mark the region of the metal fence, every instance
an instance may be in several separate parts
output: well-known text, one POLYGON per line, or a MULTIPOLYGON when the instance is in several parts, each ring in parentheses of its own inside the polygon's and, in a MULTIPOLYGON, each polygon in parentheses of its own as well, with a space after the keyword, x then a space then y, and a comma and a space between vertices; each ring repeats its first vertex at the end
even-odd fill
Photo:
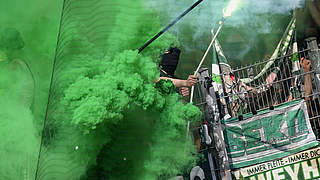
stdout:
POLYGON ((237 116, 241 119, 243 118, 242 114, 251 113, 254 115, 260 110, 269 109, 273 110, 275 106, 278 106, 297 99, 305 99, 307 105, 310 123, 318 139, 320 139, 320 95, 318 74, 318 69, 312 65, 317 65, 311 61, 320 61, 320 59, 313 59, 311 55, 312 51, 320 51, 319 49, 313 50, 309 49, 298 52, 299 57, 299 61, 298 65, 301 66, 298 71, 293 72, 293 60, 294 54, 290 53, 285 56, 272 60, 261 61, 249 66, 237 68, 229 72, 223 74, 223 76, 225 87, 225 92, 223 98, 225 102, 225 113, 229 113, 232 117, 237 116), (273 60, 273 62, 270 68, 258 78, 254 77, 264 70, 262 69, 273 60), (251 79, 247 84, 241 81, 248 77, 251 79), (310 63, 312 67, 306 67, 310 63))
MULTIPOLYGON (((220 170, 227 168, 221 166, 221 155, 217 147, 218 142, 214 131, 217 122, 214 118, 214 113, 218 113, 219 119, 231 117, 238 117, 240 120, 244 118, 244 114, 251 114, 255 115, 259 111, 268 109, 272 110, 275 107, 289 102, 294 100, 303 99, 306 101, 310 122, 317 139, 320 140, 320 50, 314 37, 307 40, 307 48, 296 53, 290 51, 284 56, 274 59, 263 60, 247 66, 234 68, 226 67, 221 67, 223 74, 221 74, 223 93, 212 92, 212 79, 210 75, 200 76, 200 82, 196 89, 195 104, 204 112, 204 116, 201 125, 194 127, 191 131, 200 153, 206 153, 208 161, 210 157, 208 153, 212 153, 215 164, 210 165, 211 172, 217 179, 224 178, 225 174, 220 170), (203 133, 205 124, 209 129, 208 133, 214 143, 208 145, 204 133, 203 133), (215 101, 213 106, 210 101, 215 101)), ((206 68, 202 72, 209 72, 206 68)))

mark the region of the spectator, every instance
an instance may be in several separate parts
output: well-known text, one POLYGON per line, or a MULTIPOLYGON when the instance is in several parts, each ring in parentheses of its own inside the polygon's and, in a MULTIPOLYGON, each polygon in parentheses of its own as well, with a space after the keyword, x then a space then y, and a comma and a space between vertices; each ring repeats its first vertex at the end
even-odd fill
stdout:
POLYGON ((310 73, 307 73, 311 71, 311 61, 307 59, 303 58, 301 58, 300 64, 303 68, 306 74, 304 76, 304 80, 305 94, 305 98, 308 110, 308 113, 311 114, 311 112, 310 101, 313 99, 310 96, 312 92, 312 88, 311 77, 310 73))
POLYGON ((190 87, 194 86, 197 82, 197 77, 193 75, 189 75, 188 79, 187 80, 183 80, 179 79, 175 76, 175 72, 179 61, 179 57, 181 52, 180 49, 171 47, 162 55, 162 58, 160 64, 160 76, 159 80, 162 79, 167 80, 171 80, 176 87, 179 88, 180 93, 184 96, 188 96, 189 94, 189 87, 190 87))

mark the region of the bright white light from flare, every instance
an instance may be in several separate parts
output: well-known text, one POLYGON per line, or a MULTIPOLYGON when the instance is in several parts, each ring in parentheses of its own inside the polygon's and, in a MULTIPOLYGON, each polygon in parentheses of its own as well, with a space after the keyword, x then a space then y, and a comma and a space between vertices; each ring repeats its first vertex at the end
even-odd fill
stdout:
POLYGON ((238 1, 240 0, 231 0, 231 1, 226 9, 223 10, 223 17, 225 18, 231 16, 233 11, 235 11, 238 4, 238 1))

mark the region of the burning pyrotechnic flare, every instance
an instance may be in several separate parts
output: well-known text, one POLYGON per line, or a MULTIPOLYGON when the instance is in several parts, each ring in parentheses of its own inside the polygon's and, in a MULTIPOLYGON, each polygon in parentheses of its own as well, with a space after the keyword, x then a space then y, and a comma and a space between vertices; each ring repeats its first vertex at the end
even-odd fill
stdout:
POLYGON ((223 10, 223 18, 225 18, 231 16, 233 11, 235 11, 238 4, 239 0, 231 0, 231 1, 226 9, 223 10))
MULTIPOLYGON (((239 0, 231 0, 231 1, 226 9, 223 10, 223 16, 222 20, 219 21, 220 26, 219 27, 214 36, 208 48, 198 66, 194 74, 195 76, 198 72, 211 47, 216 39, 221 30, 226 18, 232 15, 232 12, 235 11, 239 0)), ((191 101, 192 103, 192 98, 191 101)))

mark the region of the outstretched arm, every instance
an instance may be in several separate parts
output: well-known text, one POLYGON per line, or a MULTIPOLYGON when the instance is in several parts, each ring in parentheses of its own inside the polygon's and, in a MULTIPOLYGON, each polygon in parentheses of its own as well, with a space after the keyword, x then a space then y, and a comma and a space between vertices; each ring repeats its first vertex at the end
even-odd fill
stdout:
POLYGON ((186 80, 177 79, 165 77, 160 77, 159 80, 162 79, 167 80, 171 80, 176 87, 178 88, 185 87, 189 87, 194 86, 197 82, 197 77, 193 75, 189 75, 188 79, 186 80))

